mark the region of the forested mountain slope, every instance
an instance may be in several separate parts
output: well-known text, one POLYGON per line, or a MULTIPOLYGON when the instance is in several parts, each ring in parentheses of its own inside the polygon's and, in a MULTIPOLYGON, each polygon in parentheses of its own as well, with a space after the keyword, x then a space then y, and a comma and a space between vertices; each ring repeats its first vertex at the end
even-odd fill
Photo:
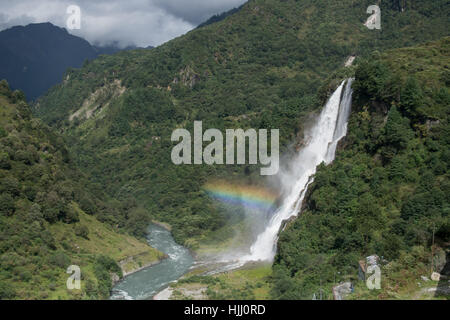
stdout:
POLYGON ((198 26, 197 28, 199 28, 215 23, 219 22, 223 20, 227 17, 239 11, 243 6, 242 4, 241 6, 232 9, 225 12, 219 13, 221 14, 216 14, 211 17, 207 20, 199 25, 198 26))
POLYGON ((145 262, 156 262, 162 255, 147 244, 118 231, 128 230, 132 232, 136 230, 134 216, 139 214, 136 206, 109 200, 100 187, 88 182, 87 178, 74 167, 62 138, 53 133, 51 129, 40 120, 32 117, 31 110, 24 100, 23 93, 10 90, 6 81, 0 81, 0 88, 0 299, 9 299, 108 298, 111 285, 110 272, 122 275, 117 262, 139 254, 144 257, 145 262), (69 276, 65 271, 71 264, 80 266, 82 277, 82 289, 69 291, 66 287, 66 281, 69 276), (101 223, 96 218, 104 220, 106 216, 112 224, 101 223))
POLYGON ((64 82, 51 89, 34 107, 35 114, 64 133, 80 167, 95 181, 101 183, 108 194, 119 199, 134 196, 148 211, 148 215, 172 224, 176 240, 182 242, 194 238, 201 240, 203 236, 224 226, 229 217, 223 215, 202 190, 202 185, 209 179, 222 177, 244 179, 248 183, 256 183, 260 171, 251 166, 175 166, 169 158, 173 145, 170 139, 173 129, 181 127, 192 129, 194 120, 203 120, 203 128, 280 128, 280 141, 283 146, 300 138, 302 118, 323 104, 317 97, 318 89, 326 78, 342 66, 350 55, 364 57, 374 50, 382 51, 388 48, 407 46, 448 35, 449 25, 447 0, 406 1, 406 8, 400 8, 397 1, 381 1, 382 30, 368 30, 363 24, 367 18, 366 9, 373 1, 277 0, 253 0, 245 4, 240 11, 217 23, 200 28, 150 51, 132 51, 101 57, 84 66, 81 70, 69 71, 64 82))
POLYGON ((343 142, 333 165, 320 167, 305 203, 305 211, 281 233, 278 250, 273 269, 273 298, 290 299, 309 299, 322 288, 329 298, 332 286, 341 281, 356 280, 358 276, 358 261, 374 253, 383 258, 381 262, 381 290, 369 291, 361 281, 353 298, 389 298, 418 299, 413 293, 422 289, 416 285, 422 281, 420 276, 430 276, 432 271, 441 272, 446 262, 450 243, 450 122, 450 38, 416 47, 398 49, 375 54, 358 64, 354 86, 354 103, 347 136, 343 142))

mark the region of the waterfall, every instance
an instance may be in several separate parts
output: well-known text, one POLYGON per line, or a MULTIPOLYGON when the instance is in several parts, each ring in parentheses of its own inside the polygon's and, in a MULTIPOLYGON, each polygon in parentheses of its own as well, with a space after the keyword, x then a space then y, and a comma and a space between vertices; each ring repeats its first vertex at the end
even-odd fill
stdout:
POLYGON ((239 260, 243 262, 250 261, 267 260, 272 261, 276 252, 276 246, 279 231, 284 221, 298 214, 300 208, 308 187, 313 181, 317 166, 323 162, 328 165, 334 160, 337 144, 347 133, 347 124, 351 109, 352 91, 351 87, 353 80, 352 78, 342 82, 329 99, 313 127, 305 132, 305 138, 306 144, 295 156, 289 166, 280 173, 280 178, 283 190, 287 190, 281 201, 281 205, 269 221, 264 231, 257 236, 256 240, 250 248, 250 253, 239 260))

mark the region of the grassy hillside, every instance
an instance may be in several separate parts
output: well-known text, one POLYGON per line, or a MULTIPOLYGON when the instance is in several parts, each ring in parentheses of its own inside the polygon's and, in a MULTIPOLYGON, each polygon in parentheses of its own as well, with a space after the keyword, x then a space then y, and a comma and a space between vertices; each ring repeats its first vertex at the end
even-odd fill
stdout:
POLYGON ((182 242, 194 238, 200 241, 206 236, 224 226, 232 217, 225 215, 215 206, 200 188, 210 177, 237 178, 251 185, 259 179, 259 170, 254 166, 174 166, 170 159, 171 148, 175 145, 170 140, 171 132, 178 127, 192 128, 194 120, 202 120, 204 128, 279 128, 281 143, 285 148, 290 142, 300 139, 302 117, 321 106, 317 93, 321 83, 343 65, 349 55, 366 56, 372 51, 415 44, 448 35, 448 6, 445 0, 406 1, 406 10, 401 10, 397 1, 381 1, 382 19, 382 30, 368 30, 363 24, 367 18, 366 9, 374 1, 276 0, 253 0, 245 4, 240 11, 219 22, 200 28, 150 51, 131 51, 97 59, 87 64, 80 70, 69 71, 64 81, 49 91, 35 106, 34 112, 47 123, 63 132, 78 163, 93 181, 100 183, 108 194, 119 199, 133 197, 148 211, 140 213, 171 224, 176 241, 182 242))
POLYGON ((11 92, 6 81, 0 81, 0 88, 0 299, 74 299, 107 298, 111 287, 110 273, 115 273, 120 277, 123 273, 118 263, 131 256, 130 265, 123 265, 125 273, 144 264, 158 261, 163 255, 145 243, 122 233, 125 229, 99 222, 95 216, 110 215, 113 211, 126 215, 114 208, 116 202, 110 201, 99 188, 89 183, 84 175, 74 167, 67 150, 61 137, 55 134, 40 120, 33 118, 21 92, 17 91, 11 92), (65 270, 72 264, 80 266, 82 277, 82 290, 67 291, 66 281, 69 276, 65 270))
POLYGON ((349 131, 332 165, 320 168, 310 189, 302 216, 293 222, 280 236, 278 252, 274 265, 272 297, 283 299, 309 299, 323 287, 327 297, 331 297, 331 288, 335 283, 346 280, 356 280, 358 275, 358 261, 374 253, 383 258, 382 267, 381 290, 369 291, 362 283, 357 286, 354 298, 386 299, 397 298, 421 298, 420 289, 427 285, 419 276, 430 276, 433 271, 440 272, 445 265, 450 243, 450 182, 449 178, 450 158, 450 77, 450 37, 442 40, 415 47, 392 50, 375 54, 366 60, 360 62, 356 70, 353 111, 349 123, 349 131))

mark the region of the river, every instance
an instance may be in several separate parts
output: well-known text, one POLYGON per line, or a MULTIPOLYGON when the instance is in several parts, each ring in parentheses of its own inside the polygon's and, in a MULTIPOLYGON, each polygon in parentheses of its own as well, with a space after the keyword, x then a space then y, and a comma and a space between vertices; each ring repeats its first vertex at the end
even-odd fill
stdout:
MULTIPOLYGON (((250 248, 250 253, 234 260, 220 261, 221 265, 216 265, 210 274, 232 270, 237 268, 250 261, 273 261, 276 251, 276 245, 280 229, 285 221, 299 214, 302 202, 306 194, 308 186, 312 183, 318 165, 322 163, 329 164, 334 160, 338 142, 346 135, 348 119, 351 111, 352 93, 352 85, 353 79, 349 79, 341 84, 330 97, 313 127, 305 131, 305 137, 306 144, 298 153, 287 168, 282 170, 281 175, 284 190, 288 190, 281 201, 281 205, 262 232, 250 248)), ((129 276, 115 286, 111 299, 143 299, 150 298, 158 292, 165 288, 169 283, 178 279, 190 269, 194 262, 192 257, 187 249, 175 243, 169 231, 159 226, 151 225, 149 229, 148 241, 151 246, 171 256, 158 265, 144 269, 129 276)))
POLYGON ((149 245, 170 256, 158 264, 139 271, 126 277, 114 286, 110 299, 115 300, 135 300, 150 299, 157 293, 166 287, 172 282, 178 279, 190 269, 194 262, 194 260, 188 249, 176 243, 172 237, 171 233, 163 227, 153 224, 149 226, 147 240, 149 245))

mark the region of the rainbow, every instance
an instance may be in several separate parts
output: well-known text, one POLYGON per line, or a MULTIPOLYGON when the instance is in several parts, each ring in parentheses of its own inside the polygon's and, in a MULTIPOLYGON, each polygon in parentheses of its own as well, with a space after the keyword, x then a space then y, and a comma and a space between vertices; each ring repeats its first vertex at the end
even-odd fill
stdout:
POLYGON ((216 182, 211 182, 204 185, 203 190, 212 198, 223 203, 243 206, 247 208, 265 211, 271 209, 274 205, 278 196, 275 192, 259 186, 251 186, 239 184, 234 184, 222 181, 214 181, 216 182))

